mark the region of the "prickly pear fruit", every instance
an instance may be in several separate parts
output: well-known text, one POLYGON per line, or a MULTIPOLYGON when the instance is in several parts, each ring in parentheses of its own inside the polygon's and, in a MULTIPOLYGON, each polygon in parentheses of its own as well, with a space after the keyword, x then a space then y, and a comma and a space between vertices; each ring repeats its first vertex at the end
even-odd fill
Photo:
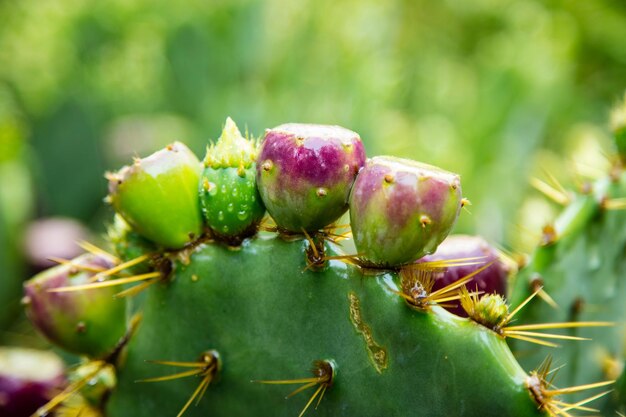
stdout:
POLYGON ((348 197, 356 175, 365 162, 365 151, 358 134, 347 129, 337 126, 292 123, 281 125, 267 131, 259 153, 257 169, 257 180, 261 196, 268 211, 280 228, 289 231, 299 233, 303 230, 313 232, 330 224, 339 218, 348 208, 348 197))
POLYGON ((10 348, 2 347, 0 351, 0 415, 10 417, 29 417, 41 406, 48 402, 56 393, 63 389, 65 382, 63 375, 63 365, 60 359, 52 353, 21 348, 10 348))
POLYGON ((360 256, 365 262, 378 266, 395 266, 405 264, 416 260, 427 254, 432 253, 448 234, 455 223, 462 205, 461 187, 458 175, 426 164, 404 159, 386 156, 370 158, 357 177, 350 196, 350 216, 355 245, 360 256))
POLYGON ((124 167, 116 173, 108 175, 109 183, 109 200, 117 212, 139 233, 146 238, 169 249, 179 249, 202 234, 202 219, 197 189, 200 176, 201 166, 196 156, 182 143, 176 142, 144 159, 136 159, 132 165, 124 167))
POLYGON ((221 135, 216 144, 208 148, 204 163, 205 167, 200 184, 200 200, 205 221, 215 236, 229 242, 237 244, 242 239, 255 233, 257 226, 266 211, 256 186, 256 142, 243 137, 232 119, 228 118, 221 135))
POLYGON ((96 273, 112 266, 110 262, 102 257, 86 254, 74 259, 71 263, 60 265, 38 274, 24 284, 25 295, 24 302, 27 316, 39 331, 52 342, 69 351, 94 357, 102 357, 114 350, 126 331, 126 300, 113 298, 118 290, 110 287, 84 290, 55 292, 70 287, 88 283, 96 273))
MULTIPOLYGON (((474 275, 472 279, 465 285, 469 291, 480 291, 486 294, 497 294, 506 296, 508 278, 516 271, 516 265, 511 261, 504 258, 500 253, 481 237, 464 235, 450 235, 438 247, 435 253, 427 255, 420 259, 418 263, 437 261, 448 261, 468 259, 459 266, 449 267, 444 272, 435 272, 436 281, 433 287, 433 292, 475 272, 491 262, 491 265, 474 275)), ((457 299, 445 303, 451 306, 446 308, 453 313, 466 318, 467 314, 457 299)))

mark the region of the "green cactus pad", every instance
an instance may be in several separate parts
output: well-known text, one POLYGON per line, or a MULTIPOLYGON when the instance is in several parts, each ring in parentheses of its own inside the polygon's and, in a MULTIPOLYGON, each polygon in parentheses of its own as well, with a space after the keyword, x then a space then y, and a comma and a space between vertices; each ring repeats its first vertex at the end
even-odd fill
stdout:
POLYGON ((256 227, 266 211, 256 186, 256 143, 243 137, 232 119, 228 118, 225 124, 222 134, 217 143, 208 149, 204 162, 205 167, 200 184, 200 199, 205 220, 215 236, 229 242, 237 244, 244 238, 256 233, 256 227))
POLYGON ((543 416, 525 385, 528 376, 517 364, 503 339, 489 330, 466 319, 459 318, 436 306, 426 312, 416 312, 389 289, 395 286, 396 275, 363 276, 359 269, 332 260, 322 272, 304 271, 307 243, 257 238, 243 244, 238 252, 214 244, 198 247, 186 264, 177 262, 172 283, 153 286, 145 303, 143 322, 129 348, 126 365, 120 370, 118 387, 111 399, 109 414, 117 416, 176 416, 201 381, 198 377, 139 383, 134 381, 175 373, 172 369, 145 361, 195 361, 205 350, 214 349, 220 354, 222 369, 201 400, 186 411, 184 416, 298 416, 315 389, 286 400, 285 396, 299 386, 272 385, 252 382, 262 380, 285 380, 311 377, 310 368, 314 361, 333 360, 337 372, 317 409, 306 412, 318 416, 379 416, 383 415, 440 416, 543 416))
POLYGON ((146 238, 169 249, 179 249, 200 236, 202 232, 202 220, 198 195, 198 185, 200 177, 201 165, 195 155, 182 143, 176 142, 146 158, 135 160, 133 165, 125 167, 115 174, 109 174, 109 200, 117 212, 139 233, 146 238))
MULTIPOLYGON (((574 344, 564 344, 559 350, 539 347, 529 350, 515 344, 514 348, 520 351, 520 362, 527 367, 537 363, 547 356, 552 355, 557 366, 568 364, 559 370, 557 380, 560 384, 572 386, 613 379, 605 364, 609 362, 623 362, 626 351, 626 267, 624 252, 626 245, 626 211, 614 203, 626 196, 626 173, 615 176, 598 180, 592 187, 592 192, 584 194, 573 194, 571 201, 552 226, 546 229, 550 236, 535 251, 529 263, 518 275, 512 294, 512 303, 516 304, 541 287, 558 304, 556 308, 547 303, 533 302, 517 316, 525 323, 600 321, 615 322, 616 326, 607 328, 582 328, 550 332, 592 339, 574 344)), ((615 404, 610 403, 612 396, 608 396, 594 403, 594 407, 605 409, 605 415, 615 415, 615 404)), ((574 402, 589 397, 591 393, 579 393, 571 398, 574 402)))

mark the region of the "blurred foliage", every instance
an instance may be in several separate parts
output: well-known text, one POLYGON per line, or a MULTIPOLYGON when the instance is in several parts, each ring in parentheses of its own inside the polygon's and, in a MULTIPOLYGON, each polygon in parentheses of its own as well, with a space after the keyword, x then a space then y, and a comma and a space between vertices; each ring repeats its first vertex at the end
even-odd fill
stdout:
POLYGON ((11 100, 6 91, 0 88, 0 269, 0 341, 2 337, 2 331, 15 317, 19 309, 19 302, 21 291, 21 279, 24 273, 21 254, 22 231, 32 212, 33 199, 30 173, 27 162, 29 152, 25 142, 26 128, 25 124, 15 112, 11 100))
MULTIPOLYGON (((473 201, 472 216, 464 215, 456 231, 479 232, 494 242, 512 241, 520 207, 542 211, 528 198, 527 176, 553 156, 569 155, 588 142, 605 143, 608 110, 626 86, 626 2, 619 0, 570 1, 518 0, 431 1, 329 0, 152 1, 23 0, 0 2, 0 106, 9 107, 35 155, 30 170, 35 176, 38 215, 69 215, 97 224, 111 215, 101 202, 107 190, 102 171, 118 167, 136 153, 143 155, 174 139, 185 140, 200 156, 208 138, 216 138, 228 114, 255 135, 263 135, 263 129, 288 121, 336 123, 361 133, 370 155, 386 153, 425 161, 461 173, 465 194, 473 201), (548 149, 538 158, 537 149, 548 149)), ((0 144, 3 159, 12 146, 3 135, 0 144)))

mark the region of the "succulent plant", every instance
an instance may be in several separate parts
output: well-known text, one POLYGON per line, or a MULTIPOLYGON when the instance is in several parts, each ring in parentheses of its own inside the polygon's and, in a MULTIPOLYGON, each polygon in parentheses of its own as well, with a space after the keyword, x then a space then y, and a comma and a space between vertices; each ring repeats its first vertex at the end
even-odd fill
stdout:
MULTIPOLYGON (((301 416, 307 413, 323 416, 568 416, 587 407, 587 402, 567 402, 567 396, 613 384, 612 380, 590 372, 587 385, 558 389, 549 360, 522 367, 508 346, 508 340, 552 346, 552 339, 562 340, 574 352, 581 349, 578 335, 548 332, 544 329, 562 328, 612 337, 606 320, 582 321, 575 317, 563 323, 550 323, 549 313, 536 323, 527 316, 539 305, 538 294, 551 301, 540 285, 532 291, 514 291, 511 305, 505 299, 506 281, 514 268, 480 238, 456 237, 444 243, 466 201, 462 196, 459 176, 429 165, 392 157, 375 157, 367 161, 358 134, 336 126, 289 124, 268 130, 255 160, 255 143, 244 138, 229 118, 220 139, 208 150, 203 173, 196 169, 196 159, 182 144, 156 154, 110 177, 112 205, 126 222, 116 221, 108 235, 117 253, 106 255, 102 249, 86 246, 91 253, 47 272, 26 284, 32 322, 45 332, 50 317, 59 331, 48 338, 76 351, 75 319, 65 320, 66 311, 47 300, 53 296, 100 294, 108 303, 91 303, 83 309, 100 318, 108 305, 146 290, 131 309, 141 311, 141 319, 123 320, 119 311, 104 314, 109 318, 99 343, 80 348, 93 372, 72 382, 84 387, 98 372, 115 369, 116 389, 96 396, 107 400, 97 404, 110 416, 301 416), (343 241, 351 236, 333 224, 349 207, 356 254, 347 253, 343 241), (64 314, 33 314, 39 297, 64 314), (277 227, 262 227, 259 223, 263 210, 257 192, 277 227), (235 214, 246 203, 250 214, 245 220, 225 213, 231 203, 235 214), (79 280, 73 283, 70 270, 78 265, 79 280), (445 310, 460 306, 467 318, 445 310), (94 259, 105 258, 111 265, 93 265, 94 259), (45 284, 60 276, 53 286, 45 284)), ((580 254, 570 246, 554 253, 547 244, 540 248, 530 264, 516 279, 516 288, 525 286, 528 271, 580 254)), ((598 230, 578 215, 565 214, 572 229, 591 236, 598 230)), ((615 261, 626 243, 626 234, 605 230, 620 240, 606 256, 615 261)), ((626 222, 625 212, 615 210, 609 226, 626 222)), ((617 194, 624 196, 620 171, 612 184, 617 194)), ((589 219, 595 218, 588 202, 577 204, 589 219)), ((68 398, 68 391, 45 409, 50 410, 68 398)), ((611 194, 604 204, 618 205, 611 194)), ((604 397, 602 406, 617 408, 604 397)))

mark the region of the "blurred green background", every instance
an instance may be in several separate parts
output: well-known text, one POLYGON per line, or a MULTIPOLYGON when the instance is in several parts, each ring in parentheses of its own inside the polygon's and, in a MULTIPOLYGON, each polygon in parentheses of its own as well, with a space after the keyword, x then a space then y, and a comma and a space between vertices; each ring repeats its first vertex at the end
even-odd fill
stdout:
POLYGON ((16 305, 15 288, 28 273, 20 259, 24 228, 31 218, 54 216, 75 217, 99 232, 112 213, 101 201, 107 191, 103 171, 117 168, 135 155, 145 155, 173 140, 186 141, 201 157, 208 139, 216 138, 227 115, 258 137, 269 127, 290 121, 338 124, 360 132, 370 156, 384 153, 421 160, 462 174, 464 194, 472 200, 471 215, 464 214, 455 231, 480 233, 493 242, 524 249, 522 235, 548 221, 554 208, 544 203, 528 185, 529 175, 542 175, 542 168, 569 179, 606 163, 602 155, 611 152, 607 124, 609 110, 626 88, 626 2, 622 0, 477 0, 467 1, 365 0, 173 1, 0 0, 0 305, 16 305), (582 164, 574 165, 570 158, 582 159, 582 164))

